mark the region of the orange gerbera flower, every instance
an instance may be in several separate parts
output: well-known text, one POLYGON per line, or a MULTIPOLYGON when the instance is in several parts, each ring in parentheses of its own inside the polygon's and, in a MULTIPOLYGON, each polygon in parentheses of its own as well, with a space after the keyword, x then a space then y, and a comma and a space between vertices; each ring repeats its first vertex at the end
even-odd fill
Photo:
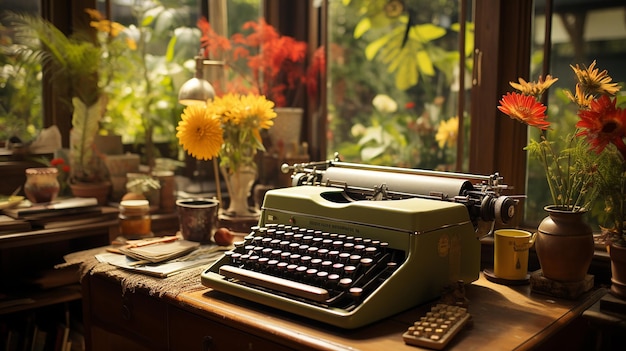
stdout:
POLYGON ((548 128, 551 124, 546 119, 546 106, 536 100, 534 97, 517 93, 512 93, 510 92, 502 97, 497 108, 502 112, 510 117, 528 125, 544 130, 548 128))
POLYGON ((626 150, 626 146, 623 139, 626 135, 626 110, 616 107, 616 100, 606 95, 603 95, 599 98, 592 101, 588 110, 580 110, 578 114, 580 119, 575 127, 583 129, 575 135, 580 136, 585 136, 590 145, 591 149, 600 154, 609 143, 615 144, 620 151, 626 150))

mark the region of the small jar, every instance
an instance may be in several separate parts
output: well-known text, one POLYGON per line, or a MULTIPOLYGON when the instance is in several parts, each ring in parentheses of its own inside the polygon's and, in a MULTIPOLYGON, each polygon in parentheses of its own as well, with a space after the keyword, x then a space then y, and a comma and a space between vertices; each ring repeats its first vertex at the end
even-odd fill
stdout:
POLYGON ((147 200, 125 200, 120 202, 119 211, 119 221, 120 235, 128 239, 140 239, 154 236, 151 230, 151 221, 149 203, 147 200))
POLYGON ((25 170, 26 180, 24 187, 24 191, 27 198, 34 203, 42 203, 54 201, 59 193, 60 185, 57 178, 58 170, 53 167, 47 167, 45 168, 29 168, 25 170))

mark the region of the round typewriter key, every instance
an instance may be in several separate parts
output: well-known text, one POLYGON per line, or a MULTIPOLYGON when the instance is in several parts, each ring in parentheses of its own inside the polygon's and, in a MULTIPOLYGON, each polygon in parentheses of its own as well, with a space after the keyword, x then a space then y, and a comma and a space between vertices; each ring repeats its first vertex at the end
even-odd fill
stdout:
POLYGON ((320 265, 320 269, 325 271, 330 272, 332 268, 333 264, 333 262, 328 260, 323 260, 320 265))
POLYGON ((345 266, 343 270, 345 275, 350 277, 354 275, 357 269, 355 266, 351 266, 351 265, 349 266, 345 266))
POLYGON ((368 257, 372 257, 375 256, 378 250, 377 248, 373 246, 368 246, 370 247, 366 247, 365 251, 365 255, 368 257))
POLYGON ((327 281, 326 287, 334 289, 337 285, 340 279, 340 276, 337 274, 332 273, 328 275, 326 279, 327 281))
POLYGON ((339 254, 338 257, 339 262, 346 263, 348 262, 350 255, 350 253, 343 252, 339 254))
POLYGON ((353 281, 351 278, 343 278, 339 280, 339 287, 346 289, 350 287, 353 281))
POLYGON ((353 287, 349 289, 349 293, 352 297, 357 299, 360 298, 363 292, 363 289, 359 287, 353 287))
POLYGON ((311 256, 310 256, 304 255, 306 256, 301 256, 300 260, 300 264, 308 266, 310 265, 310 261, 312 260, 311 256))
POLYGON ((310 244, 312 241, 313 240, 313 236, 311 235, 306 235, 302 237, 302 239, 305 244, 310 244))
POLYGON ((279 249, 273 249, 271 252, 270 257, 276 259, 280 259, 283 251, 279 249))
POLYGON ((309 245, 304 244, 300 244, 298 248, 297 248, 299 253, 302 254, 308 254, 309 245))
POLYGON ((296 254, 291 254, 289 257, 289 262, 291 263, 298 264, 300 262, 301 256, 302 255, 296 254))
POLYGON ((332 244, 333 240, 331 239, 324 239, 322 242, 322 247, 327 249, 332 248, 332 244))
POLYGON ((369 268, 373 263, 373 259, 369 258, 363 258, 360 260, 360 264, 365 268, 369 268))
POLYGON ((322 260, 318 258, 312 258, 310 261, 310 266, 314 268, 320 268, 321 262, 322 264, 322 260))
POLYGON ((317 255, 318 248, 314 246, 311 246, 307 247, 307 254, 313 257, 316 257, 317 255))
POLYGON ((319 248, 317 252, 317 256, 320 258, 327 258, 327 257, 329 250, 324 248, 319 248))
POLYGON ((354 255, 350 255, 349 259, 349 263, 353 265, 355 265, 359 263, 362 257, 360 255, 352 254, 354 255))
POLYGON ((343 272, 344 264, 340 263, 334 263, 332 267, 332 271, 336 273, 341 273, 343 272))
POLYGON ((270 243, 270 246, 274 248, 279 248, 280 246, 280 244, 281 240, 279 239, 272 239, 270 243))

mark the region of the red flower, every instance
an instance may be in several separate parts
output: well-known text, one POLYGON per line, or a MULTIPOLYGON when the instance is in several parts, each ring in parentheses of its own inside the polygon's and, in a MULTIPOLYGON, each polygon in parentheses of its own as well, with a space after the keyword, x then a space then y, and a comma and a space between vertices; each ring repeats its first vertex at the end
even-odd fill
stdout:
POLYGON ((626 110, 616 107, 616 99, 611 99, 608 95, 604 95, 599 98, 591 101, 589 110, 580 110, 578 114, 580 119, 576 125, 577 128, 584 129, 576 134, 578 136, 585 136, 590 145, 591 149, 600 154, 609 143, 615 144, 621 153, 626 156, 626 146, 623 139, 626 135, 626 110))
POLYGON ((497 108, 502 112, 510 117, 528 125, 544 130, 549 127, 550 123, 546 121, 547 115, 545 114, 546 110, 546 106, 539 102, 532 96, 525 95, 518 93, 513 93, 509 92, 500 100, 500 104, 497 108))
POLYGON ((50 161, 50 165, 53 166, 63 165, 65 162, 63 158, 54 158, 50 161))
POLYGON ((249 21, 243 24, 242 29, 243 33, 235 33, 229 39, 219 35, 213 31, 207 20, 203 18, 197 23, 202 32, 201 46, 205 57, 216 57, 225 61, 225 68, 235 72, 239 79, 229 79, 228 88, 230 92, 246 93, 251 92, 264 95, 278 106, 297 105, 293 100, 299 96, 297 90, 301 84, 313 83, 307 77, 305 66, 307 56, 307 43, 297 40, 292 37, 282 35, 262 18, 257 21, 249 21))

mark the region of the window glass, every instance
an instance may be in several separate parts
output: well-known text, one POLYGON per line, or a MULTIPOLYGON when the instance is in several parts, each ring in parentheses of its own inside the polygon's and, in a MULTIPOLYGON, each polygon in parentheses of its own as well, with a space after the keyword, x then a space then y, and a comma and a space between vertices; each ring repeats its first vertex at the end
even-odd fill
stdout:
MULTIPOLYGON (((552 21, 550 56, 550 67, 547 73, 559 79, 549 90, 548 99, 548 119, 552 123, 549 138, 574 132, 575 125, 578 120, 576 106, 565 97, 564 88, 573 91, 575 84, 575 75, 570 65, 588 67, 596 60, 596 67, 602 70, 606 69, 611 77, 624 88, 626 80, 626 67, 623 62, 626 55, 626 7, 607 1, 583 1, 563 0, 554 2, 552 21)), ((526 217, 528 224, 536 224, 546 215, 541 209, 552 202, 542 165, 536 159, 528 158, 526 217)), ((544 61, 543 46, 547 42, 544 37, 546 20, 545 13, 545 1, 536 1, 536 10, 530 80, 536 80, 542 73, 542 66, 544 61)), ((593 222, 602 222, 602 203, 598 202, 596 207, 588 215, 588 219, 593 222)), ((531 128, 529 137, 537 140, 538 134, 535 129, 531 128)))
POLYGON ((466 72, 464 77, 464 87, 460 89, 459 59, 463 59, 467 73, 471 71, 471 58, 473 39, 472 20, 466 22, 466 47, 459 53, 460 28, 459 1, 347 0, 329 0, 328 37, 328 103, 327 144, 328 158, 338 151, 343 160, 371 164, 429 169, 462 171, 468 167, 463 156, 457 165, 458 124, 461 119, 462 142, 467 143, 470 118, 463 109, 459 120, 459 90, 463 94, 464 106, 469 106, 469 90, 472 81, 466 72))
MULTIPOLYGON (((41 78, 42 78, 40 65, 36 63, 22 62, 18 65, 15 55, 15 46, 13 42, 13 35, 9 23, 3 23, 0 17, 0 144, 12 138, 15 143, 18 139, 23 142, 32 141, 43 126, 41 78)), ((2 0, 0 4, 0 14, 6 11, 34 14, 40 14, 39 0, 2 0)))

